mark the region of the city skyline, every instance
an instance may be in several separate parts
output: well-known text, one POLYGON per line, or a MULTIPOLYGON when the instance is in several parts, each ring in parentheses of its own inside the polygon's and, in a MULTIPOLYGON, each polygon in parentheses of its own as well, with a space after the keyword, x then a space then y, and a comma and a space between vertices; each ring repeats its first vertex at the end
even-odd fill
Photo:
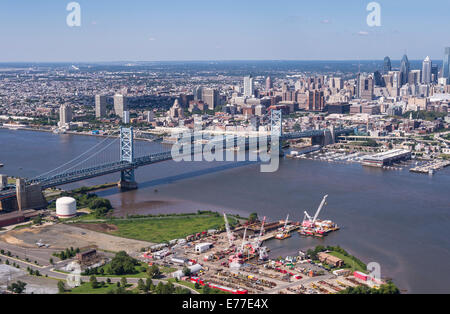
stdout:
POLYGON ((56 4, 50 1, 28 2, 25 7, 23 2, 5 1, 0 5, 0 26, 4 31, 2 35, 6 44, 0 62, 102 62, 125 61, 258 60, 376 60, 388 55, 396 60, 406 53, 410 60, 423 60, 428 55, 433 60, 443 60, 444 48, 450 46, 446 34, 449 24, 445 15, 450 6, 447 1, 434 1, 435 6, 415 6, 416 1, 378 1, 381 7, 381 27, 371 27, 367 25, 367 4, 371 1, 351 0, 345 7, 332 1, 317 3, 283 0, 274 8, 269 1, 260 1, 257 6, 251 3, 212 3, 200 0, 191 2, 173 1, 169 4, 137 1, 112 4, 103 0, 94 2, 80 0, 81 12, 81 27, 71 27, 65 24, 68 12, 66 8, 69 1, 56 4), (428 29, 422 25, 432 25, 428 29), (412 22, 419 20, 423 23, 412 22))

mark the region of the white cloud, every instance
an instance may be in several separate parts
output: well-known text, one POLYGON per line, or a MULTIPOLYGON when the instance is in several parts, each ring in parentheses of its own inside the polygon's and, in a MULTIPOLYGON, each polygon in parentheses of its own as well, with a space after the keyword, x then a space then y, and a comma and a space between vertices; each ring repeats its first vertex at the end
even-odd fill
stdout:
POLYGON ((368 36, 369 34, 369 32, 365 31, 359 31, 357 34, 357 35, 362 36, 368 36))

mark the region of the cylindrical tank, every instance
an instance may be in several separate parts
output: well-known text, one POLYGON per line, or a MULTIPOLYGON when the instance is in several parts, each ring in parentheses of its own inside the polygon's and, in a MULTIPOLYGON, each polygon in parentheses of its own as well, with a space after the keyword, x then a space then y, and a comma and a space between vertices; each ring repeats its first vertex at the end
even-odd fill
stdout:
POLYGON ((56 200, 56 215, 60 218, 71 218, 76 216, 76 201, 74 198, 68 197, 63 197, 56 200))

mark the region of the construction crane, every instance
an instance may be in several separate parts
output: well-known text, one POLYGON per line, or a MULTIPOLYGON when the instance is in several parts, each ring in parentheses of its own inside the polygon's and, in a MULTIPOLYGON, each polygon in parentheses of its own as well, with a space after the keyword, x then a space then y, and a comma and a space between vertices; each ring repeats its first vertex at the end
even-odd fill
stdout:
POLYGON ((229 223, 225 212, 224 215, 225 224, 227 235, 229 242, 230 247, 234 246, 233 245, 233 242, 234 238, 232 233, 230 229, 229 223))
POLYGON ((260 247, 261 243, 262 236, 264 232, 264 227, 266 219, 266 217, 264 217, 262 222, 259 235, 255 243, 254 248, 257 249, 260 247))
POLYGON ((316 222, 319 215, 321 211, 326 203, 326 202, 328 195, 325 195, 323 199, 316 212, 314 217, 311 217, 306 211, 304 212, 305 216, 304 220, 307 221, 308 221, 312 224, 314 224, 316 222))
POLYGON ((244 232, 241 246, 240 251, 242 254, 244 251, 244 245, 247 243, 245 242, 247 230, 248 227, 246 227, 244 232))
POLYGON ((287 226, 289 217, 289 215, 288 213, 286 220, 285 219, 285 224, 283 228, 283 231, 286 231, 287 226))
POLYGON ((328 197, 328 195, 325 195, 315 215, 313 221, 313 223, 315 223, 322 209, 326 203, 326 201, 328 197))

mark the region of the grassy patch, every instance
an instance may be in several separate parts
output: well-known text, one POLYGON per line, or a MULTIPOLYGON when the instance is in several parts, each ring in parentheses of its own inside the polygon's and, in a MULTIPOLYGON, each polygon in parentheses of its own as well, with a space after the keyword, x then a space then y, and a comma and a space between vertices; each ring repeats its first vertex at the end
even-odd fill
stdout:
POLYGON ((106 294, 111 290, 117 287, 116 284, 108 284, 106 283, 102 285, 102 286, 95 289, 93 288, 90 282, 87 282, 82 284, 78 287, 74 288, 69 291, 65 293, 72 294, 106 294))
MULTIPOLYGON (((108 222, 115 225, 118 227, 118 231, 113 231, 111 234, 122 237, 156 243, 163 243, 175 239, 183 238, 189 235, 208 230, 209 229, 218 229, 224 226, 223 216, 212 214, 207 214, 209 215, 180 216, 157 218, 149 218, 126 220, 112 220, 108 222)), ((235 218, 229 217, 230 223, 235 222, 235 218)))
POLYGON ((179 280, 178 282, 174 279, 176 278, 171 278, 166 281, 170 282, 180 284, 180 285, 185 286, 194 290, 202 294, 203 292, 202 288, 198 289, 195 288, 195 284, 189 281, 179 280))
POLYGON ((331 255, 337 257, 343 260, 345 264, 345 267, 351 268, 354 271, 366 272, 368 268, 364 267, 364 268, 349 257, 342 254, 338 252, 332 251, 328 253, 331 255))
POLYGON ((105 265, 99 268, 99 272, 101 268, 104 272, 102 275, 101 273, 93 276, 100 277, 104 277, 119 278, 123 277, 130 278, 147 278, 147 276, 146 272, 148 267, 145 263, 141 263, 140 265, 135 266, 135 273, 131 274, 121 275, 117 275, 109 274, 108 271, 108 264, 105 265))
POLYGON ((162 273, 169 274, 174 272, 178 270, 175 268, 163 266, 159 266, 159 268, 162 273))

